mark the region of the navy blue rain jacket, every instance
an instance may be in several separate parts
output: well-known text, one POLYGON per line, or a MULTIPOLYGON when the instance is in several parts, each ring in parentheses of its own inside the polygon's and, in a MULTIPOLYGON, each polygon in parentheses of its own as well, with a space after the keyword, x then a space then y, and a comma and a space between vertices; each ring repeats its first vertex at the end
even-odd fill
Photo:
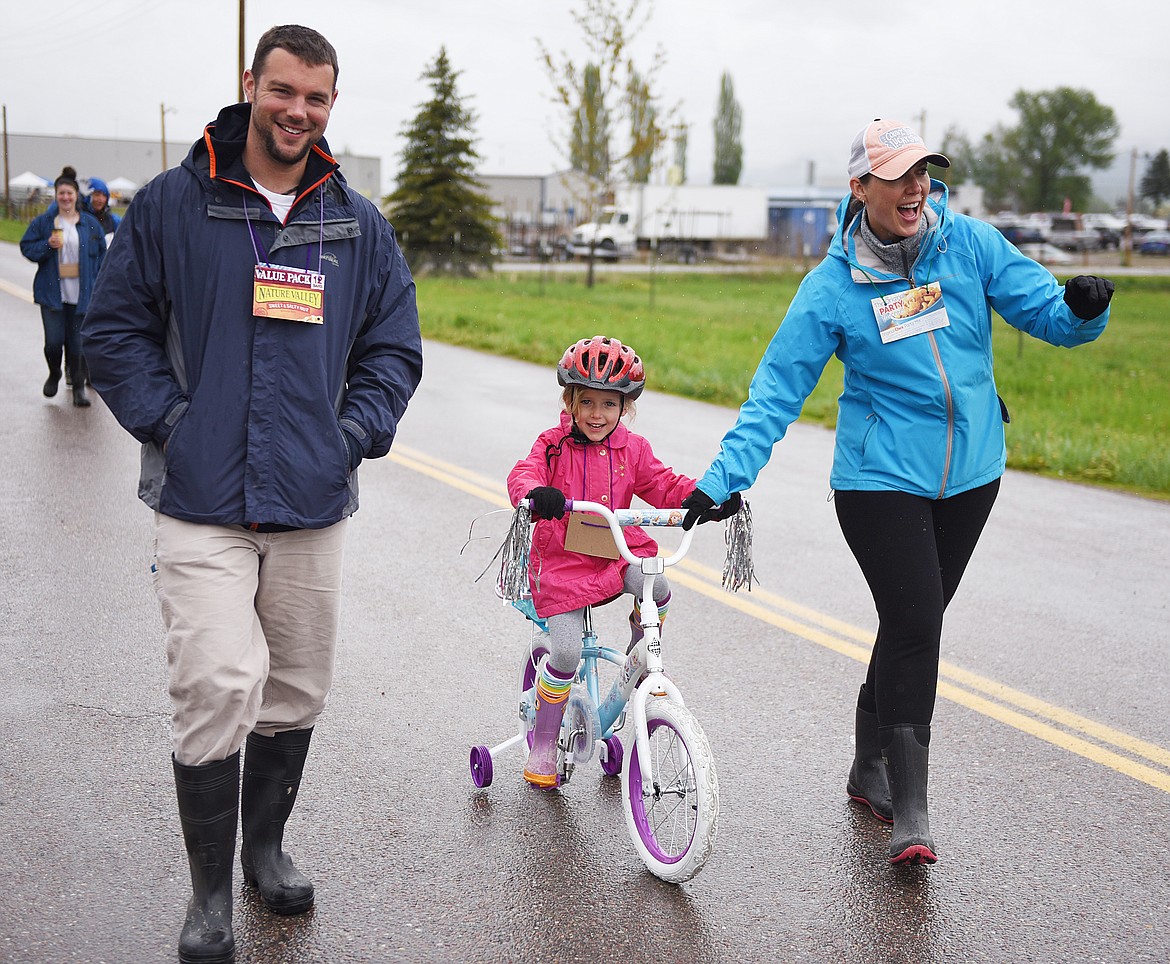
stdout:
MULTIPOLYGON (((58 210, 55 200, 45 212, 32 220, 21 239, 20 248, 25 258, 37 264, 33 285, 33 299, 36 304, 57 311, 62 310, 58 252, 48 244, 58 210)), ((77 313, 84 314, 87 310, 95 281, 106 253, 106 244, 102 227, 93 215, 81 210, 77 229, 79 240, 78 276, 80 281, 77 313)))
POLYGON ((323 140, 310 152, 306 172, 286 222, 281 224, 242 166, 242 155, 250 114, 249 104, 226 107, 179 167, 157 176, 136 195, 119 229, 83 324, 83 342, 93 385, 123 427, 144 444, 139 495, 150 507, 173 517, 204 524, 257 524, 319 529, 334 524, 357 509, 356 464, 388 453, 407 403, 421 379, 422 353, 414 284, 392 229, 374 205, 346 186, 323 140), (323 325, 253 316, 253 283, 257 254, 266 262, 325 274, 323 325))

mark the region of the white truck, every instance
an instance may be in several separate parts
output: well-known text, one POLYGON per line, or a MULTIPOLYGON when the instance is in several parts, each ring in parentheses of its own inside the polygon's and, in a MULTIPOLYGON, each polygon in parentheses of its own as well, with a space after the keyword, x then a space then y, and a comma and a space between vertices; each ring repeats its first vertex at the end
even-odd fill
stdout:
POLYGON ((659 256, 690 262, 706 257, 745 257, 755 245, 760 247, 768 238, 768 192, 763 189, 725 185, 704 186, 632 184, 619 186, 614 193, 615 203, 604 208, 596 220, 578 226, 573 232, 569 251, 575 257, 586 257, 592 242, 595 257, 616 258, 632 255, 638 250, 656 249, 659 256))

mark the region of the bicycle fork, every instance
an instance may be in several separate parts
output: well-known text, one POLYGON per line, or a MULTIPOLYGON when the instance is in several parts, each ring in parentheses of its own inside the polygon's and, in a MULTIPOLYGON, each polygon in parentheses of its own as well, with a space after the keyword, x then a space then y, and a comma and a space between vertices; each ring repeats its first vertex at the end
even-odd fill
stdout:
POLYGON ((599 708, 601 730, 607 733, 623 709, 627 708, 632 721, 640 766, 649 786, 655 786, 654 763, 651 757, 646 706, 650 698, 669 698, 683 706, 684 701, 680 691, 665 674, 661 650, 661 633, 657 607, 653 599, 653 585, 655 577, 664 571, 663 560, 657 557, 642 558, 643 589, 641 602, 643 638, 626 657, 617 677, 599 708))

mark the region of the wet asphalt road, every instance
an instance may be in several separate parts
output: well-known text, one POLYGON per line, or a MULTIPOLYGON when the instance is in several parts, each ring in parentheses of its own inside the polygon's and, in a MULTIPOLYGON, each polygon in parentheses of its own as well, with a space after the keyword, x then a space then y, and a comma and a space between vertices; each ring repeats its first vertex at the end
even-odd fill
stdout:
MULTIPOLYGON (((715 526, 701 531, 687 568, 678 572, 666 639, 666 664, 711 738, 723 806, 716 852, 701 875, 678 888, 644 872, 625 834, 618 784, 588 766, 563 791, 540 795, 522 784, 518 751, 498 760, 494 785, 477 792, 467 774, 468 747, 510 736, 513 682, 527 634, 518 615, 496 603, 485 569, 504 532, 503 477, 557 410, 552 371, 428 343, 426 374, 391 457, 361 468, 362 506, 350 529, 339 674, 285 842, 318 886, 316 910, 294 920, 270 916, 237 880, 236 930, 240 962, 507 961, 1109 962, 1170 960, 1170 743, 1169 505, 1011 473, 948 621, 932 754, 932 822, 941 862, 932 868, 892 869, 884 858, 888 831, 849 804, 843 790, 851 752, 852 708, 874 622, 871 603, 826 500, 831 434, 797 425, 752 492, 760 591, 731 597, 716 590, 724 545, 715 526)), ((87 411, 41 397, 40 315, 28 301, 32 271, 11 245, 0 245, 0 520, 4 615, 0 651, 0 962, 147 962, 172 960, 189 885, 173 798, 161 623, 149 584, 150 512, 136 499, 137 447, 98 401, 87 411)), ((681 471, 701 472, 733 412, 647 392, 635 426, 681 471)), ((602 633, 619 630, 625 614, 612 607, 599 615, 602 633)))

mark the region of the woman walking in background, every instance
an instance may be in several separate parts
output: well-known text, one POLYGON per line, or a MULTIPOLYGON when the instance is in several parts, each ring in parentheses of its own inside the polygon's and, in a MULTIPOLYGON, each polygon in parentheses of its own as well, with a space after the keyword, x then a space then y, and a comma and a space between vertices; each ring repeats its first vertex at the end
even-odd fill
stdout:
POLYGON ((62 355, 69 364, 74 406, 88 407, 90 402, 85 386, 86 378, 80 340, 80 327, 106 248, 103 228, 95 217, 79 209, 80 191, 75 170, 67 165, 55 182, 55 204, 31 222, 20 243, 22 254, 37 265, 33 288, 34 302, 40 306, 44 331, 44 353, 50 374, 42 387, 45 397, 55 397, 62 375, 62 355))

